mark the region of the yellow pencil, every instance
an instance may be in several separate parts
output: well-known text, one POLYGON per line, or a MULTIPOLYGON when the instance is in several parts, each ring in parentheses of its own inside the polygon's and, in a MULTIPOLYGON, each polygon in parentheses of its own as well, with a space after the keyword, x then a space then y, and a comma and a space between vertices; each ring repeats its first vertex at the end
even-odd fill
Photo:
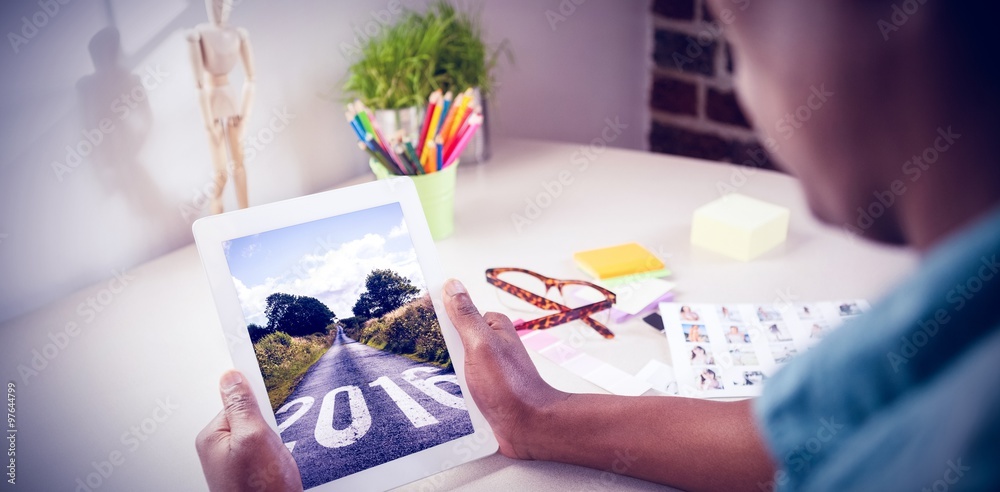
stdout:
POLYGON ((434 141, 432 140, 425 145, 423 154, 421 156, 421 163, 424 169, 424 172, 428 174, 433 172, 436 170, 437 154, 437 147, 434 141))
POLYGON ((430 122, 429 127, 424 145, 423 155, 421 155, 421 162, 424 166, 425 169, 429 169, 429 165, 435 161, 429 160, 428 158, 431 152, 427 152, 434 147, 434 139, 437 133, 436 130, 439 124, 443 104, 437 104, 434 109, 434 112, 430 122))
POLYGON ((472 100, 474 94, 471 87, 461 94, 462 99, 459 106, 455 112, 453 119, 452 117, 451 125, 445 135, 445 140, 447 141, 454 138, 464 117, 464 114, 472 100))

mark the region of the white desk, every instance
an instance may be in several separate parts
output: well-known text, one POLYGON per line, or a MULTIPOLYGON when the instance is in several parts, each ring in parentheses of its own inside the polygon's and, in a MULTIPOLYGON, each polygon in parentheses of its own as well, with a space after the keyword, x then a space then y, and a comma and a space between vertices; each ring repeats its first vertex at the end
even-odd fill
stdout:
MULTIPOLYGON (((746 177, 742 168, 684 158, 608 149, 589 162, 577 146, 529 141, 501 142, 491 163, 459 169, 456 234, 438 245, 447 274, 463 279, 482 310, 501 310, 492 288, 483 279, 487 267, 510 266, 529 268, 550 276, 583 278, 570 261, 572 251, 636 240, 663 256, 674 273, 679 299, 695 302, 770 302, 782 296, 808 301, 860 297, 872 299, 915 263, 912 253, 855 242, 839 231, 821 226, 809 216, 795 180, 784 175, 760 171, 746 177), (719 196, 718 183, 741 184, 738 191, 791 208, 792 218, 787 245, 748 264, 693 249, 687 241, 692 210, 719 196), (529 201, 539 207, 538 216, 518 232, 511 214, 526 215, 529 201), (555 186, 561 174, 567 185, 555 186), (574 163, 590 163, 584 171, 574 163)), ((91 463, 107 460, 111 452, 120 450, 124 459, 98 489, 103 490, 205 490, 193 437, 220 408, 216 377, 230 365, 205 277, 193 244, 133 269, 127 287, 102 282, 43 309, 0 326, 0 365, 5 379, 18 383, 18 477, 25 490, 76 490, 76 479, 95 471, 91 463), (48 349, 51 361, 25 384, 17 369, 20 364, 30 367, 35 350, 41 351, 69 323, 76 323, 80 332, 56 351, 48 349), (151 425, 158 399, 177 406, 162 422, 151 425), (92 314, 85 303, 90 296, 107 305, 92 314), (145 421, 140 440, 122 436, 145 421)), ((554 463, 513 461, 497 455, 404 487, 408 490, 445 490, 459 487, 477 490, 647 490, 659 487, 639 480, 603 475, 598 471, 554 463)), ((634 374, 650 358, 670 359, 663 336, 639 321, 611 327, 618 337, 613 341, 590 337, 582 350, 634 374)), ((592 392, 601 390, 541 358, 535 360, 545 378, 556 386, 569 391, 592 392)), ((569 326, 555 329, 564 336, 569 326)))

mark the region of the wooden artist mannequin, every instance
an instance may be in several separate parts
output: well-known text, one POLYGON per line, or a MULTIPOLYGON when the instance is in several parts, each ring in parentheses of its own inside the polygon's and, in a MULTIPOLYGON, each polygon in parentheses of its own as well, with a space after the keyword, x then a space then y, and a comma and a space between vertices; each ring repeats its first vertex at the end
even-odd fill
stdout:
POLYGON ((244 153, 241 144, 254 96, 254 70, 252 50, 246 30, 228 25, 228 19, 232 6, 232 0, 205 0, 211 22, 198 25, 187 35, 204 120, 209 136, 214 172, 215 185, 211 199, 211 212, 215 214, 223 212, 222 193, 228 177, 226 145, 233 163, 232 172, 238 206, 245 209, 248 205, 244 153), (229 83, 228 76, 238 62, 242 62, 245 78, 242 90, 242 100, 238 101, 235 91, 229 83))

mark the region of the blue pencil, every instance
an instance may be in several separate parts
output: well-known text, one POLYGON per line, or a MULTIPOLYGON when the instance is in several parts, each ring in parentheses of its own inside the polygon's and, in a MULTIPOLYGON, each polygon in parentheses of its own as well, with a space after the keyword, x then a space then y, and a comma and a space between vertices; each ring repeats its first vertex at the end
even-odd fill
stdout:
POLYGON ((359 140, 363 142, 365 139, 365 133, 359 125, 356 120, 354 116, 348 111, 345 115, 355 133, 359 140))
POLYGON ((438 126, 435 132, 436 135, 441 131, 443 124, 448 114, 453 98, 451 91, 450 91, 445 94, 442 109, 441 115, 438 122, 438 126))
POLYGON ((437 171, 441 171, 443 166, 443 140, 441 136, 439 136, 435 139, 437 150, 436 155, 437 159, 436 168, 437 171))

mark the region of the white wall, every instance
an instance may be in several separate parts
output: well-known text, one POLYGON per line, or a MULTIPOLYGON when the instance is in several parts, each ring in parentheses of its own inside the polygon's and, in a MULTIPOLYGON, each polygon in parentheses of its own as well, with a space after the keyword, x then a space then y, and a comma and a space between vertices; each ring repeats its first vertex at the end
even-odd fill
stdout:
MULTIPOLYGON (((0 321, 14 317, 192 241, 189 224, 204 211, 204 190, 210 177, 207 143, 200 119, 183 30, 206 19, 202 0, 31 0, 0 5, 0 29, 7 43, 0 46, 0 273, 0 321), (126 112, 123 103, 136 82, 126 73, 83 80, 95 71, 87 46, 96 33, 110 25, 120 30, 124 67, 148 82, 148 113, 140 103, 126 112), (81 164, 56 171, 53 164, 67 165, 67 145, 87 151, 86 131, 96 138, 103 117, 114 126, 81 164), (22 32, 24 15, 43 26, 22 32), (24 35, 25 44, 12 39, 24 35)), ((514 67, 501 67, 493 124, 495 137, 529 137, 585 143, 599 136, 607 118, 619 118, 629 129, 611 145, 643 149, 647 125, 648 0, 577 0, 488 0, 481 2, 486 33, 490 40, 509 39, 518 61, 514 67), (566 19, 553 24, 546 12, 561 13, 566 19)), ((349 62, 338 48, 386 12, 388 2, 302 0, 279 2, 237 0, 232 23, 248 28, 256 52, 257 102, 247 130, 269 143, 259 145, 248 165, 251 206, 318 191, 366 171, 365 159, 356 148, 342 116, 340 85, 349 62), (272 137, 267 127, 282 113, 293 115, 284 129, 272 137)), ((227 190, 227 210, 235 206, 231 188, 227 190)), ((406 6, 420 7, 422 0, 404 2, 406 6)))

